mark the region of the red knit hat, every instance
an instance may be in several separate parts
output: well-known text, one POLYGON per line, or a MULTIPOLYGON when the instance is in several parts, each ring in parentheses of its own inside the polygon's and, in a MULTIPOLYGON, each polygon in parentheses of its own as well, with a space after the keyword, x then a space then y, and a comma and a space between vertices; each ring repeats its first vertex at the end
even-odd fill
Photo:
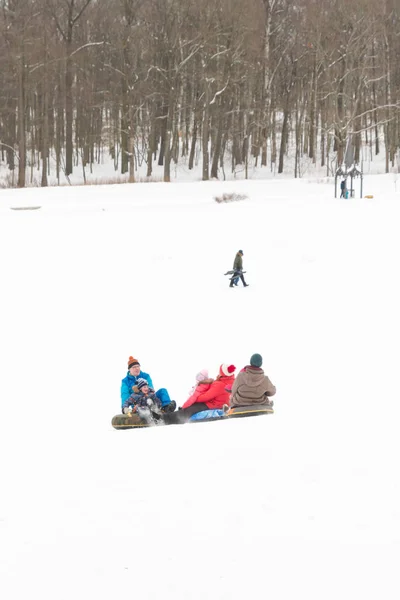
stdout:
POLYGON ((141 366, 140 365, 139 361, 131 356, 130 356, 128 360, 128 369, 129 369, 133 366, 137 365, 141 366))
POLYGON ((237 368, 233 365, 221 364, 220 369, 220 375, 223 376, 229 376, 233 375, 236 369, 237 368))

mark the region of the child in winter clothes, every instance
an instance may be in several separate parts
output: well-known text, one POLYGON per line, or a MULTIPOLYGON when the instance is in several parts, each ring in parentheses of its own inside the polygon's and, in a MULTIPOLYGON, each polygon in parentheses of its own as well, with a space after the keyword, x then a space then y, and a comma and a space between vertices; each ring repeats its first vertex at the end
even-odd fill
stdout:
POLYGON ((191 406, 178 410, 177 412, 164 415, 164 423, 169 424, 184 423, 188 421, 192 415, 210 409, 222 409, 224 405, 229 402, 229 392, 224 388, 232 386, 234 379, 234 373, 236 369, 235 365, 222 364, 219 369, 219 373, 215 381, 212 382, 208 390, 199 394, 191 406))
POLYGON ((140 412, 140 409, 145 409, 149 408, 153 412, 157 414, 161 413, 161 402, 152 388, 149 387, 147 380, 143 378, 139 378, 135 386, 132 386, 133 392, 127 400, 125 400, 123 407, 123 413, 126 414, 134 412, 140 412))
POLYGON ((213 379, 209 378, 207 369, 202 369, 196 376, 196 383, 190 392, 190 396, 183 405, 182 410, 191 406, 196 402, 199 395, 207 391, 210 387, 213 382, 213 379))

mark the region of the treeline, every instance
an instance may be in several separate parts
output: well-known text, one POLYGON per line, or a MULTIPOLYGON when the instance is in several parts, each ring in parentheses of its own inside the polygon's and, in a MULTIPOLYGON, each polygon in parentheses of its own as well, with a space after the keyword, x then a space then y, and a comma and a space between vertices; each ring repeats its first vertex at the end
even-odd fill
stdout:
POLYGON ((137 164, 145 162, 149 178, 155 163, 163 166, 164 181, 170 181, 171 164, 183 156, 191 170, 197 153, 201 155, 203 180, 223 175, 224 169, 235 169, 237 165, 274 165, 282 173, 289 146, 295 150, 294 176, 299 176, 302 157, 324 165, 333 152, 338 164, 342 162, 348 137, 352 137, 357 163, 363 143, 369 145, 374 153, 385 152, 387 171, 399 148, 400 64, 400 0, 268 0, 0 0, 0 161, 17 174, 16 184, 26 186, 28 167, 40 168, 42 186, 48 185, 49 157, 54 158, 58 177, 71 175, 78 164, 90 167, 110 154, 119 173, 129 173, 129 181, 134 181, 137 164))

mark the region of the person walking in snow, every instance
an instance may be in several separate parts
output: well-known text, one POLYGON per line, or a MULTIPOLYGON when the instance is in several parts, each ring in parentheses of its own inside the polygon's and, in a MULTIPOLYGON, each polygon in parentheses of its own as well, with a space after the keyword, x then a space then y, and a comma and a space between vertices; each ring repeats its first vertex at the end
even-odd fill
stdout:
POLYGON ((273 406, 273 402, 268 399, 276 393, 276 388, 265 374, 262 368, 262 356, 259 354, 253 354, 250 359, 250 364, 242 369, 235 380, 232 387, 230 401, 230 407, 239 407, 255 405, 273 406))
POLYGON ((346 181, 344 180, 342 180, 340 185, 341 191, 340 199, 341 198, 345 198, 346 196, 346 181))
POLYGON ((180 409, 173 413, 164 414, 164 420, 165 424, 179 424, 188 422, 190 417, 199 412, 212 409, 222 409, 224 405, 229 402, 229 391, 225 388, 230 388, 233 384, 236 367, 233 365, 221 364, 218 376, 211 384, 208 390, 198 395, 194 402, 189 407, 180 409))
POLYGON ((237 285, 237 281, 240 277, 244 287, 248 286, 244 279, 243 272, 243 251, 239 250, 236 255, 234 261, 233 267, 234 273, 231 278, 230 287, 234 287, 234 282, 236 282, 235 285, 237 285))
MULTIPOLYGON (((150 388, 155 389, 151 378, 149 374, 141 371, 141 366, 138 360, 130 355, 128 361, 128 373, 121 383, 121 403, 123 409, 125 401, 131 396, 133 387, 137 384, 139 378, 142 378, 146 380, 150 388)), ((173 412, 176 407, 176 402, 170 399, 168 391, 164 388, 161 388, 155 393, 160 400, 162 405, 162 410, 165 412, 173 412)))

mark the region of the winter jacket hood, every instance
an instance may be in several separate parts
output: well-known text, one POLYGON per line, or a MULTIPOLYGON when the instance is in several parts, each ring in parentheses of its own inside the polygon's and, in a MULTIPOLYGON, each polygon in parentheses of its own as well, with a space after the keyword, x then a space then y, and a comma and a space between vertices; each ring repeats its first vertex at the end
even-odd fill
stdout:
POLYGON ((264 405, 269 404, 268 396, 272 396, 276 393, 276 389, 267 376, 265 376, 263 369, 250 366, 246 366, 239 374, 236 379, 232 388, 232 392, 230 402, 230 406, 247 406, 253 404, 264 405))

